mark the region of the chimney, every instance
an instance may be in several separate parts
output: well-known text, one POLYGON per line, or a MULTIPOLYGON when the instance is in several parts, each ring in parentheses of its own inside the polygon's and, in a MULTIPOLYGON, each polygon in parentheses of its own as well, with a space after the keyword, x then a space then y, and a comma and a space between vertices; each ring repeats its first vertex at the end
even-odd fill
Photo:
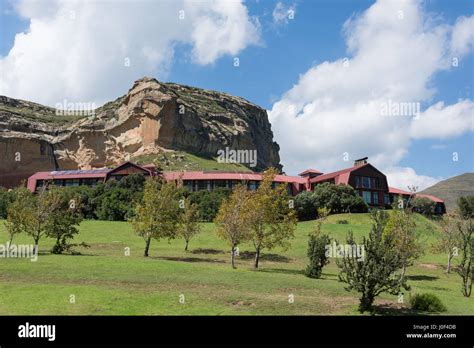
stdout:
POLYGON ((363 157, 365 158, 356 159, 354 162, 354 166, 360 166, 364 165, 368 163, 368 157, 363 157))

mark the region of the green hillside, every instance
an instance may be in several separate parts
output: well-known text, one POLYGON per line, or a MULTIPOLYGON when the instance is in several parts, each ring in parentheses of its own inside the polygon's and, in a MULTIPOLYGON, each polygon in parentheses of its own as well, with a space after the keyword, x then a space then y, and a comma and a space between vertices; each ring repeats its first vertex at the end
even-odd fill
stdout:
POLYGON ((440 198, 444 200, 448 211, 453 211, 456 209, 457 203, 458 198, 462 196, 474 195, 474 173, 466 173, 461 175, 457 176, 441 181, 434 185, 422 191, 420 193, 433 195, 440 198))

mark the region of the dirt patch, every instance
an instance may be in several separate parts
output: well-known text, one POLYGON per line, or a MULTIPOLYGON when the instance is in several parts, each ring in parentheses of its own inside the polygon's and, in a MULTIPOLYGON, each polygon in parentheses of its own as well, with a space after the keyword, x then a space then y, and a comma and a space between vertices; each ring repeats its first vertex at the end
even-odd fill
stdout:
POLYGON ((418 264, 419 267, 423 268, 430 269, 434 270, 438 268, 438 265, 434 264, 418 264))

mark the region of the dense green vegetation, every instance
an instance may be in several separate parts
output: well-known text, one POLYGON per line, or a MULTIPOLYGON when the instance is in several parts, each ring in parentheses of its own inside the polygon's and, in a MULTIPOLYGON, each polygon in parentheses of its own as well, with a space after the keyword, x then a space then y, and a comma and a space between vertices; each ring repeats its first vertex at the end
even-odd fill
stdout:
MULTIPOLYGON (((87 242, 91 248, 77 247, 83 255, 54 255, 48 252, 56 241, 46 237, 40 245, 40 253, 37 263, 24 259, 0 258, 0 314, 91 314, 95 315, 116 314, 185 314, 265 314, 302 315, 325 314, 339 315, 357 314, 358 293, 344 291, 344 284, 338 281, 339 270, 333 260, 324 268, 320 279, 312 279, 304 276, 303 271, 307 264, 308 235, 314 228, 315 221, 300 222, 288 252, 277 248, 267 253, 263 251, 259 271, 253 268, 254 246, 248 242, 241 245, 237 261, 239 266, 236 270, 229 268, 230 256, 226 243, 217 238, 214 223, 202 223, 202 232, 193 239, 188 253, 183 250, 184 240, 162 241, 152 244, 149 258, 143 258, 143 239, 135 235, 130 224, 125 222, 90 221, 82 221, 75 242, 87 242), (185 303, 179 303, 180 295, 184 295, 185 303), (289 295, 294 295, 294 303, 289 302, 289 295), (75 296, 75 303, 70 303, 71 295, 75 296)), ((375 312, 381 314, 403 314, 414 313, 409 304, 409 294, 429 292, 435 294, 447 308, 446 314, 474 314, 474 300, 462 296, 460 277, 454 272, 444 274, 446 255, 431 252, 429 246, 438 240, 441 233, 437 224, 415 213, 415 222, 424 247, 424 254, 407 269, 407 280, 412 289, 404 294, 404 303, 398 303, 400 297, 384 293, 375 300, 375 312)), ((352 230, 356 241, 369 234, 371 223, 369 214, 336 214, 328 217, 322 225, 322 232, 339 241, 344 241, 348 230, 352 230), (338 224, 339 220, 346 220, 348 224, 338 224)), ((14 243, 32 243, 31 237, 22 234, 15 236, 14 243)), ((0 222, 0 244, 4 244, 8 239, 3 222, 0 222)), ((459 264, 459 257, 453 257, 453 267, 459 264)))
POLYGON ((329 183, 323 183, 315 187, 313 191, 306 191, 302 192, 295 197, 295 207, 299 220, 304 221, 314 219, 318 216, 318 208, 326 208, 332 214, 347 212, 356 213, 368 212, 368 206, 352 187, 347 185, 336 185, 329 183))

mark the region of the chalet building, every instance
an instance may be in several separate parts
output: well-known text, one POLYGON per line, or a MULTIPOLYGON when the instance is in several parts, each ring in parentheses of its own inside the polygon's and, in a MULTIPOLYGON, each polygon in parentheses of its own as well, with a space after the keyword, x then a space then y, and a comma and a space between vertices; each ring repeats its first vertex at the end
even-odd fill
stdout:
MULTIPOLYGON (((193 192, 201 190, 211 191, 217 188, 227 188, 231 189, 238 184, 245 184, 251 190, 257 189, 263 177, 260 173, 208 172, 203 171, 183 172, 168 172, 158 173, 153 165, 140 166, 129 161, 117 167, 110 169, 52 171, 53 172, 39 172, 31 176, 28 180, 28 189, 33 192, 37 191, 47 183, 57 186, 75 186, 84 185, 93 186, 109 180, 121 180, 124 176, 137 173, 147 176, 153 176, 160 175, 167 181, 181 182, 184 187, 193 192)), ((414 197, 411 193, 389 186, 385 175, 369 163, 367 157, 355 161, 352 167, 329 173, 323 173, 315 169, 308 169, 296 176, 278 175, 274 178, 273 185, 286 185, 289 194, 294 196, 303 191, 311 191, 318 185, 327 182, 338 185, 338 184, 349 185, 353 187, 369 206, 376 207, 389 207, 398 196, 406 202, 414 197)), ((419 194, 415 197, 425 197, 436 203, 436 213, 441 214, 445 212, 444 201, 434 196, 419 194)))

